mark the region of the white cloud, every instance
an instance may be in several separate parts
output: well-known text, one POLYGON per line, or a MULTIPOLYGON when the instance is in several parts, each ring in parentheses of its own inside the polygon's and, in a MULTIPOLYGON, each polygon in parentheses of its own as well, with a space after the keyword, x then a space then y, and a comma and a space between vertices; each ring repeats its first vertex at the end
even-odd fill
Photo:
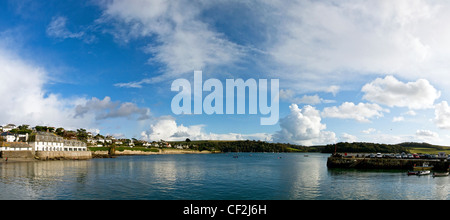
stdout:
POLYGON ((435 132, 428 130, 417 130, 415 135, 418 140, 421 141, 429 142, 433 143, 441 141, 440 140, 439 135, 435 132))
POLYGON ((363 130, 362 133, 369 134, 373 133, 377 131, 375 128, 368 128, 367 130, 363 130))
POLYGON ((56 16, 54 17, 53 17, 50 23, 47 27, 46 32, 48 36, 61 39, 66 39, 71 38, 80 39, 84 41, 86 43, 90 43, 94 42, 96 36, 87 34, 86 33, 85 31, 73 32, 68 29, 66 24, 67 22, 67 18, 62 16, 56 16))
POLYGON ((131 3, 127 0, 117 0, 113 1, 105 1, 103 5, 103 17, 97 21, 105 23, 112 21, 114 27, 111 32, 120 42, 127 42, 132 39, 145 38, 150 38, 155 39, 157 43, 153 43, 146 46, 145 51, 153 56, 148 61, 162 63, 165 67, 165 76, 169 77, 192 72, 194 70, 204 69, 211 66, 219 66, 230 65, 239 60, 243 52, 242 48, 239 45, 227 40, 223 34, 217 32, 206 23, 201 21, 200 17, 202 7, 206 6, 203 2, 193 1, 178 1, 144 0, 134 1, 131 3))
POLYGON ((435 116, 434 121, 438 128, 443 129, 450 129, 450 108, 447 102, 448 101, 442 101, 442 102, 435 105, 435 116))
POLYGON ((150 130, 141 132, 141 139, 149 141, 157 141, 161 140, 170 141, 179 141, 184 140, 188 138, 192 140, 254 140, 271 141, 271 135, 264 133, 247 134, 229 133, 225 134, 207 133, 203 130, 204 125, 194 125, 190 126, 178 125, 174 117, 168 116, 163 116, 158 118, 157 118, 155 122, 150 125, 150 130))
POLYGON ((389 112, 389 109, 384 109, 377 104, 365 103, 360 103, 357 105, 351 102, 344 102, 341 106, 337 107, 336 106, 323 108, 322 115, 324 117, 332 118, 351 119, 357 120, 359 122, 370 122, 369 118, 370 119, 374 117, 384 117, 383 112, 389 112))
POLYGON ((387 76, 383 79, 379 78, 363 86, 362 91, 364 93, 363 99, 392 107, 407 107, 411 109, 419 109, 432 108, 435 101, 442 94, 434 88, 426 79, 420 79, 414 82, 403 83, 392 76, 387 76))
POLYGON ((356 136, 348 134, 349 133, 343 133, 340 138, 340 141, 345 142, 352 143, 357 141, 359 139, 356 136))
POLYGON ((87 122, 82 119, 78 120, 73 120, 70 116, 73 105, 77 103, 82 103, 84 99, 62 99, 59 95, 45 92, 44 86, 49 80, 48 73, 42 68, 23 60, 12 52, 4 49, 0 48, 0 77, 2 80, 2 84, 0 87, 0 95, 2 98, 2 103, 0 106, 0 123, 31 124, 29 125, 46 124, 51 124, 55 126, 64 126, 76 127, 87 122))
POLYGON ((399 117, 393 117, 392 122, 400 122, 405 120, 406 119, 402 116, 397 116, 399 117))
POLYGON ((294 91, 290 89, 281 89, 280 92, 280 99, 291 103, 301 104, 305 104, 314 105, 322 103, 332 103, 336 101, 332 100, 326 100, 322 98, 318 97, 320 96, 316 94, 314 95, 304 95, 300 98, 296 97, 294 91))
POLYGON ((335 83, 342 87, 361 80, 368 74, 391 74, 407 79, 416 79, 427 75, 427 79, 436 84, 444 86, 450 84, 448 72, 450 68, 450 63, 445 61, 450 59, 450 31, 444 28, 450 19, 450 3, 445 1, 397 0, 341 1, 337 0, 325 1, 310 1, 264 1, 271 10, 267 10, 268 25, 272 25, 274 31, 270 32, 266 46, 268 51, 278 68, 286 72, 286 78, 293 82, 292 87, 302 82, 305 88, 312 90, 322 89, 335 83))
POLYGON ((403 114, 411 116, 415 116, 418 114, 415 112, 416 111, 410 110, 407 112, 403 114))
POLYGON ((274 142, 278 142, 291 143, 305 145, 322 144, 335 142, 336 140, 335 133, 329 131, 325 131, 326 125, 321 123, 321 119, 319 111, 313 107, 308 105, 304 106, 301 110, 296 104, 292 104, 289 108, 290 108, 290 114, 284 118, 280 119, 280 124, 281 130, 275 133, 273 137, 274 142))
POLYGON ((416 132, 416 136, 427 137, 438 137, 440 136, 436 133, 429 130, 417 130, 416 132))
POLYGON ((14 123, 18 125, 27 124, 32 126, 39 125, 47 125, 69 129, 84 128, 91 131, 97 131, 102 124, 97 121, 101 119, 124 118, 128 118, 135 115, 141 120, 149 118, 149 109, 145 108, 139 108, 135 104, 126 102, 112 101, 108 96, 101 100, 94 97, 89 100, 83 97, 76 97, 65 98, 58 94, 48 92, 45 87, 51 80, 47 71, 43 68, 30 61, 25 60, 12 51, 0 47, 0 77, 2 84, 0 88, 1 105, 0 106, 0 124, 14 123))
POLYGON ((96 116, 96 120, 102 120, 106 119, 124 117, 131 118, 135 115, 138 116, 137 120, 142 120, 149 119, 150 115, 150 109, 146 108, 139 108, 136 104, 128 102, 122 103, 118 101, 113 102, 110 97, 106 96, 103 100, 99 100, 98 98, 94 97, 90 100, 89 100, 84 104, 80 104, 75 107, 75 114, 74 118, 83 117, 86 113, 93 112, 96 116))

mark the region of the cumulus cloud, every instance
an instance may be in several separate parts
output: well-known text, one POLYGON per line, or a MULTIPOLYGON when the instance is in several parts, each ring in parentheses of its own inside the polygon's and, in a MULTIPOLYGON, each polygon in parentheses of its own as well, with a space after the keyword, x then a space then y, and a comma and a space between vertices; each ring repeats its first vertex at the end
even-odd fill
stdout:
POLYGON ((62 126, 77 127, 82 124, 86 125, 87 121, 82 119, 78 120, 72 120, 70 116, 72 112, 74 104, 83 102, 84 100, 80 98, 68 99, 61 98, 58 94, 49 93, 45 91, 44 86, 50 79, 45 69, 22 59, 10 50, 0 48, 0 76, 2 84, 0 87, 0 95, 2 98, 2 102, 0 106, 0 123, 31 124, 29 125, 46 124, 51 124, 55 126, 62 126))
POLYGON ((389 112, 389 109, 384 109, 377 104, 365 103, 360 103, 357 105, 351 102, 345 102, 340 106, 336 107, 336 106, 331 107, 327 107, 323 109, 322 114, 323 117, 334 118, 349 119, 353 119, 359 122, 370 122, 369 118, 370 119, 374 117, 384 117, 383 112, 389 112))
MULTIPOLYGON (((155 39, 157 43, 148 44, 145 48, 145 52, 152 55, 148 62, 158 62, 165 66, 165 77, 178 76, 199 69, 203 69, 208 66, 215 66, 230 65, 239 60, 243 52, 241 46, 226 39, 223 34, 217 32, 206 23, 200 20, 201 9, 206 4, 196 1, 164 1, 156 0, 140 1, 117 0, 113 1, 104 1, 102 18, 97 21, 104 23, 112 22, 115 26, 110 31, 118 41, 127 42, 132 39, 149 38, 155 39)), ((148 82, 143 81, 138 86, 148 82)))
POLYGON ((392 122, 400 122, 405 120, 406 119, 402 116, 397 116, 399 117, 393 117, 392 122))
POLYGON ((340 138, 340 141, 345 142, 352 143, 357 141, 359 139, 355 136, 347 133, 343 133, 340 138))
POLYGON ((416 132, 416 136, 429 137, 438 137, 440 136, 436 133, 429 130, 417 130, 416 132))
POLYGON ((122 103, 118 101, 113 102, 110 97, 106 96, 103 100, 101 100, 95 97, 88 101, 84 104, 75 106, 75 113, 74 118, 82 117, 87 113, 91 112, 95 114, 97 120, 101 120, 111 118, 127 117, 130 118, 135 115, 138 116, 137 120, 142 120, 149 119, 150 115, 150 109, 146 108, 139 108, 136 104, 128 102, 122 103))
POLYGON ((360 132, 363 132, 361 133, 368 134, 375 133, 377 130, 374 128, 369 128, 360 132))
POLYGON ((271 36, 271 42, 268 47, 268 52, 279 66, 290 72, 291 81, 302 80, 306 83, 311 82, 311 89, 319 88, 325 84, 337 83, 351 83, 347 80, 349 75, 357 79, 360 75, 373 74, 393 74, 408 79, 416 79, 426 74, 430 81, 444 85, 449 85, 448 76, 449 62, 444 62, 450 58, 450 30, 442 30, 450 18, 449 11, 450 3, 443 1, 376 0, 364 1, 351 0, 347 1, 333 0, 329 1, 265 1, 271 8, 269 15, 275 30, 271 36))
POLYGON ((435 101, 442 94, 434 88, 427 79, 420 79, 414 82, 403 83, 392 76, 386 76, 384 79, 378 78, 371 82, 363 86, 362 91, 364 94, 363 99, 392 107, 407 107, 411 109, 419 109, 432 108, 435 101))
POLYGON ((439 137, 439 135, 435 132, 428 130, 417 130, 415 135, 418 140, 422 141, 431 142, 435 142, 440 140, 439 137))
POLYGON ((98 131, 98 120, 102 119, 123 118, 128 118, 135 115, 141 120, 148 118, 149 114, 149 109, 145 108, 140 108, 133 103, 113 101, 107 96, 102 101, 94 97, 89 100, 83 97, 73 97, 67 98, 57 94, 49 92, 45 89, 47 84, 52 80, 49 74, 45 69, 29 61, 25 60, 12 51, 0 47, 0 76, 2 84, 0 88, 1 105, 0 106, 0 124, 14 123, 15 124, 28 124, 32 126, 39 125, 48 125, 60 127, 64 127, 68 129, 85 128, 91 131, 98 131))
POLYGON ((435 114, 434 123, 441 129, 450 129, 450 108, 447 102, 448 101, 442 101, 442 102, 435 105, 435 114))
POLYGON ((187 138, 191 140, 254 140, 271 141, 272 139, 271 135, 264 133, 246 134, 230 133, 224 134, 208 133, 204 131, 204 125, 194 125, 190 126, 178 125, 175 119, 171 116, 164 116, 157 118, 150 126, 150 130, 141 132, 141 139, 149 141, 157 141, 161 140, 170 141, 181 141, 187 138))
POLYGON ((309 145, 318 144, 331 143, 336 141, 335 132, 325 131, 326 125, 321 123, 321 119, 319 111, 313 107, 308 105, 304 106, 301 110, 296 104, 292 104, 289 108, 290 108, 290 114, 284 118, 280 119, 280 124, 281 130, 275 133, 273 136, 274 141, 277 142, 292 143, 304 145, 309 145))

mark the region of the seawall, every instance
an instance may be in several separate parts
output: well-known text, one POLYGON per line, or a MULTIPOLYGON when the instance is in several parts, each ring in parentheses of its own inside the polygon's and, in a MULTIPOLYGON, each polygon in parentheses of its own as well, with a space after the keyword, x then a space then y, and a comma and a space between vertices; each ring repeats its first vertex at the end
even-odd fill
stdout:
POLYGON ((450 163, 446 160, 432 159, 407 159, 385 158, 354 158, 336 157, 330 156, 327 161, 327 168, 344 168, 367 169, 396 169, 407 170, 412 169, 415 165, 419 166, 426 162, 430 165, 433 166, 433 170, 445 170, 449 167, 450 163))
POLYGON ((91 151, 36 151, 35 158, 39 160, 87 160, 92 158, 92 154, 91 151))
POLYGON ((135 151, 133 150, 115 151, 114 155, 110 155, 108 151, 92 151, 92 156, 101 158, 102 157, 116 156, 135 155, 151 155, 172 154, 208 154, 213 152, 207 151, 186 150, 174 149, 159 149, 159 151, 158 152, 146 151, 135 151))
POLYGON ((0 151, 0 157, 3 158, 14 158, 29 159, 33 159, 35 156, 34 151, 30 151, 26 150, 28 151, 0 151))

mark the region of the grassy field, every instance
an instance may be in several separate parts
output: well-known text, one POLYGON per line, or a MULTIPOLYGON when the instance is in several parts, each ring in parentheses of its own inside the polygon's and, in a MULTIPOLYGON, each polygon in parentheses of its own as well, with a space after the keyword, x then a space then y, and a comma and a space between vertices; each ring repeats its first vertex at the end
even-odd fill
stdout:
POLYGON ((446 154, 450 154, 450 148, 446 149, 429 148, 411 148, 410 151, 411 153, 426 154, 438 154, 440 152, 445 152, 446 154))

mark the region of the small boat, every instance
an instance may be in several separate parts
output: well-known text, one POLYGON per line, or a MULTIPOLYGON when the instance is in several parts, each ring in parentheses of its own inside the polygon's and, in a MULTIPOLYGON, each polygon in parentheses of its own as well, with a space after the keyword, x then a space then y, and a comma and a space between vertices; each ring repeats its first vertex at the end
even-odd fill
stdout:
POLYGON ((408 171, 407 175, 418 175, 419 171, 408 171))
POLYGON ((420 176, 423 175, 428 175, 432 172, 429 170, 424 170, 422 171, 418 171, 418 174, 416 174, 420 176))
POLYGON ((304 157, 309 157, 309 155, 305 154, 304 157))
POLYGON ((434 172, 433 175, 433 177, 440 177, 449 176, 449 172, 434 172))
POLYGON ((423 171, 428 170, 428 171, 432 169, 433 167, 434 166, 430 166, 427 162, 425 162, 421 165, 423 166, 418 166, 414 165, 413 170, 416 171, 423 171))

